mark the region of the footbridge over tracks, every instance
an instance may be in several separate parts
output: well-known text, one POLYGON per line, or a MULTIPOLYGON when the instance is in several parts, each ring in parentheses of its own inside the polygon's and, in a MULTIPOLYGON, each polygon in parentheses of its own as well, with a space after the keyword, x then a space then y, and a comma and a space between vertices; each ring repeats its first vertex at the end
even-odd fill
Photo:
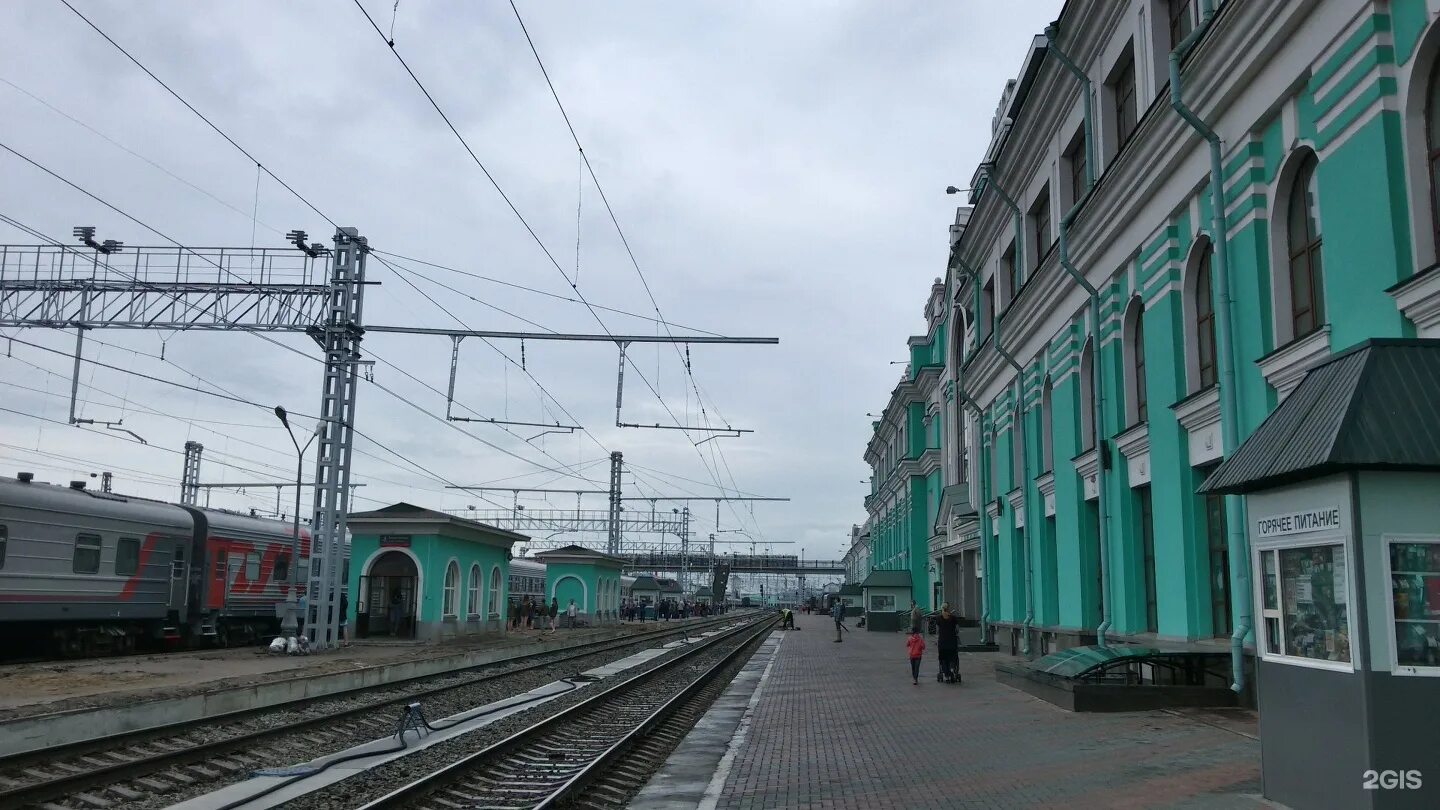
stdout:
MULTIPOLYGON (((845 573, 844 561, 802 560, 795 555, 747 554, 716 554, 713 561, 717 564, 728 565, 731 573, 749 574, 753 573, 795 575, 820 575, 845 573)), ((634 552, 617 555, 625 560, 624 568, 628 571, 703 571, 711 566, 710 555, 706 550, 685 554, 666 552, 634 552)))

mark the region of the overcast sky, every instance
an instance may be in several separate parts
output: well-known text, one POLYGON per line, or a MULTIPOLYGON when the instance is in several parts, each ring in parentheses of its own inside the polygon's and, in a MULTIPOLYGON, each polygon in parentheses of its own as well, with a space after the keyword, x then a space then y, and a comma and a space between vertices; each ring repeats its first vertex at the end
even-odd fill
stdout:
MULTIPOLYGON (((608 451, 620 449, 634 466, 626 495, 745 493, 792 498, 790 503, 722 507, 720 529, 743 529, 783 551, 834 559, 847 546, 849 525, 864 521, 866 412, 882 408, 907 356, 905 337, 924 331, 922 308, 932 279, 942 274, 955 199, 942 194, 946 184, 965 185, 988 142, 990 121, 1005 81, 1017 73, 1027 44, 1059 10, 1060 0, 965 2, 520 2, 520 10, 664 316, 675 328, 780 338, 780 346, 692 346, 692 366, 710 421, 756 432, 694 446, 678 431, 616 428, 614 345, 526 342, 524 372, 475 339, 463 343, 456 397, 466 415, 581 424, 586 432, 535 438, 536 428, 443 424, 450 349, 447 338, 371 334, 363 341, 378 382, 424 408, 424 413, 370 384, 361 385, 357 428, 419 468, 364 439, 357 443, 358 510, 405 500, 433 508, 490 507, 477 496, 444 491, 445 483, 605 489, 608 451), (577 465, 580 479, 552 472, 577 465)), ((76 7, 327 216, 358 228, 374 248, 570 297, 574 294, 352 3, 76 3, 76 7)), ((0 344, 0 404, 0 421, 0 467, 59 482, 113 470, 116 491, 176 500, 185 441, 205 444, 204 481, 290 480, 295 452, 268 407, 317 413, 321 365, 246 333, 89 332, 86 356, 117 367, 249 399, 263 410, 88 364, 81 371, 81 417, 119 421, 145 439, 66 426, 73 333, 7 329, 0 334, 61 351, 0 344)), ((0 3, 0 140, 182 244, 284 247, 284 232, 297 227, 326 242, 334 229, 270 178, 247 160, 59 2, 0 3)), ((579 203, 579 290, 593 303, 653 318, 654 311, 588 176, 507 2, 400 2, 394 21, 395 44, 565 271, 574 277, 579 203)), ((388 268, 370 263, 365 323, 593 332, 602 328, 582 305, 407 261, 411 282, 454 314, 448 316, 388 268)), ((0 212, 63 241, 81 223, 133 246, 168 242, 0 149, 0 212)), ((624 422, 674 424, 640 373, 681 422, 703 419, 674 348, 634 345, 625 387, 624 422)), ((275 497, 214 491, 214 506, 275 512, 275 497)), ((601 310, 612 333, 656 334, 654 321, 601 310)), ((696 504, 698 539, 714 530, 714 504, 696 504)), ((388 37, 393 3, 363 0, 388 37)), ((0 243, 32 244, 37 240, 0 223, 0 243)), ((278 335, 277 340, 318 358, 305 335, 278 335)), ((494 344, 518 363, 518 343, 494 344)), ((550 503, 573 509, 576 497, 559 495, 550 503)))

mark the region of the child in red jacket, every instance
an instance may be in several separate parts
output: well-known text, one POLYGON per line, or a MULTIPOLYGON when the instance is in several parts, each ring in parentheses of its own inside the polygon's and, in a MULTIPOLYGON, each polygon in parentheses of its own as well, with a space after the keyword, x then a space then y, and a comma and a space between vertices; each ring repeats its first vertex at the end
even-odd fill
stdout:
POLYGON ((918 677, 921 660, 926 647, 925 640, 919 632, 915 631, 910 634, 907 640, 907 647, 910 663, 913 683, 918 686, 918 677))

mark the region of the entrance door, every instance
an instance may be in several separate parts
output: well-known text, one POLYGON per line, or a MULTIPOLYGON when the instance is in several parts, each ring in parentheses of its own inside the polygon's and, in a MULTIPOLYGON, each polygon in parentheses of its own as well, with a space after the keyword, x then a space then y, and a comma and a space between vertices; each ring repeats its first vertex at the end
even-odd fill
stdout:
POLYGON ((379 635, 412 639, 416 634, 417 574, 413 560, 405 553, 390 550, 375 559, 362 579, 362 592, 365 598, 367 619, 365 633, 366 637, 379 635))
POLYGON ((174 541, 173 546, 173 551, 170 582, 170 592, 168 604, 169 609, 176 612, 183 620, 185 615, 188 598, 189 571, 186 553, 188 541, 174 541))

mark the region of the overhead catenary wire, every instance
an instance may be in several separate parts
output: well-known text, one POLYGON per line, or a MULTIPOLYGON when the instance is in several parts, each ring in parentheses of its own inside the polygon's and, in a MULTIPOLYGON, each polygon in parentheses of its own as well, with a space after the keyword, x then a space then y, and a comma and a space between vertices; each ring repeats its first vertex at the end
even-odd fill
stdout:
MULTIPOLYGON (((250 152, 243 147, 235 140, 217 126, 214 122, 204 115, 194 106, 181 96, 170 86, 158 77, 154 72, 150 70, 144 65, 132 54, 87 18, 77 10, 70 3, 61 1, 78 17, 112 46, 143 71, 148 76, 159 85, 168 93, 204 122, 208 126, 218 134, 228 143, 247 158, 250 161, 257 165, 258 169, 271 176, 275 181, 309 208, 328 222, 333 225, 337 224, 334 219, 327 215, 297 191, 293 186, 277 175, 267 167, 250 152)), ((672 418, 673 419, 674 415, 667 404, 665 404, 663 398, 659 397, 658 393, 645 377, 637 370, 637 374, 655 394, 672 418)), ((597 305, 593 305, 586 301, 583 295, 580 298, 580 303, 584 304, 590 310, 593 317, 603 325, 603 322, 595 312, 597 305)), ((515 214, 524 222, 524 218, 519 216, 519 212, 509 198, 505 196, 503 190, 502 191, 496 183, 497 192, 498 190, 506 200, 507 204, 510 205, 515 214)), ((543 241, 541 243, 536 233, 529 227, 528 223, 525 223, 528 231, 530 231, 532 238, 536 239, 537 243, 544 249, 543 241)), ((702 464, 706 466, 707 470, 714 477, 716 471, 711 469, 703 454, 700 455, 702 464)), ((447 125, 449 125, 456 136, 464 143, 463 137, 460 137, 460 133, 454 129, 448 118, 446 118, 447 125)), ((472 158, 476 160, 477 164, 479 163, 478 159, 471 149, 470 151, 467 143, 466 145, 467 151, 470 152, 472 158)), ((599 443, 592 434, 587 431, 585 435, 590 436, 592 441, 599 443)), ((559 268, 558 263, 555 263, 552 255, 551 261, 557 265, 557 269, 561 269, 562 277, 564 274, 563 268, 559 268)), ((441 113, 444 118, 444 112, 436 105, 437 112, 441 113)), ((84 191, 71 182, 70 185, 74 186, 77 190, 84 191)), ((145 227, 149 228, 132 217, 130 218, 145 227)), ((529 463, 536 463, 526 459, 521 459, 529 463)), ((723 484, 719 484, 717 478, 717 485, 723 488, 723 484)), ((493 184, 495 182, 493 176, 490 178, 493 184)), ((289 347, 284 347, 290 350, 299 352, 289 347)), ((263 335, 258 335, 263 338, 270 339, 263 335)), ((420 84, 422 91, 424 90, 424 86, 420 84)), ((416 78, 417 85, 419 83, 418 77, 416 78)), ((175 243, 182 248, 185 246, 175 243)), ((548 248, 545 252, 549 256, 548 248)), ((429 95, 428 90, 426 92, 427 98, 429 95)), ((272 340, 278 345, 282 345, 277 342, 272 340)), ((432 104, 435 102, 432 97, 432 104)), ((366 14, 367 19, 370 16, 366 14)), ((733 482, 733 473, 731 476, 733 482)), ((114 206, 110 206, 114 210, 114 206)), ((481 168, 484 168, 482 163, 481 168)), ((309 356, 301 353, 304 356, 309 356)), ((169 240, 173 242, 176 240, 169 240)), ((309 358, 313 360, 316 358, 309 358)), ((124 214, 116 209, 120 213, 124 214)), ((599 446, 603 447, 603 444, 599 446)))
MULTIPOLYGON (((606 333, 611 333, 602 319, 529 222, 474 150, 430 91, 393 44, 388 39, 360 0, 353 0, 354 4, 397 61, 502 199, 551 264, 571 286, 596 321, 606 333)), ((636 374, 652 393, 670 418, 689 438, 689 432, 646 376, 630 358, 625 358, 636 374)), ((697 447, 696 452, 705 468, 713 477, 718 488, 725 488, 717 472, 697 447)))

